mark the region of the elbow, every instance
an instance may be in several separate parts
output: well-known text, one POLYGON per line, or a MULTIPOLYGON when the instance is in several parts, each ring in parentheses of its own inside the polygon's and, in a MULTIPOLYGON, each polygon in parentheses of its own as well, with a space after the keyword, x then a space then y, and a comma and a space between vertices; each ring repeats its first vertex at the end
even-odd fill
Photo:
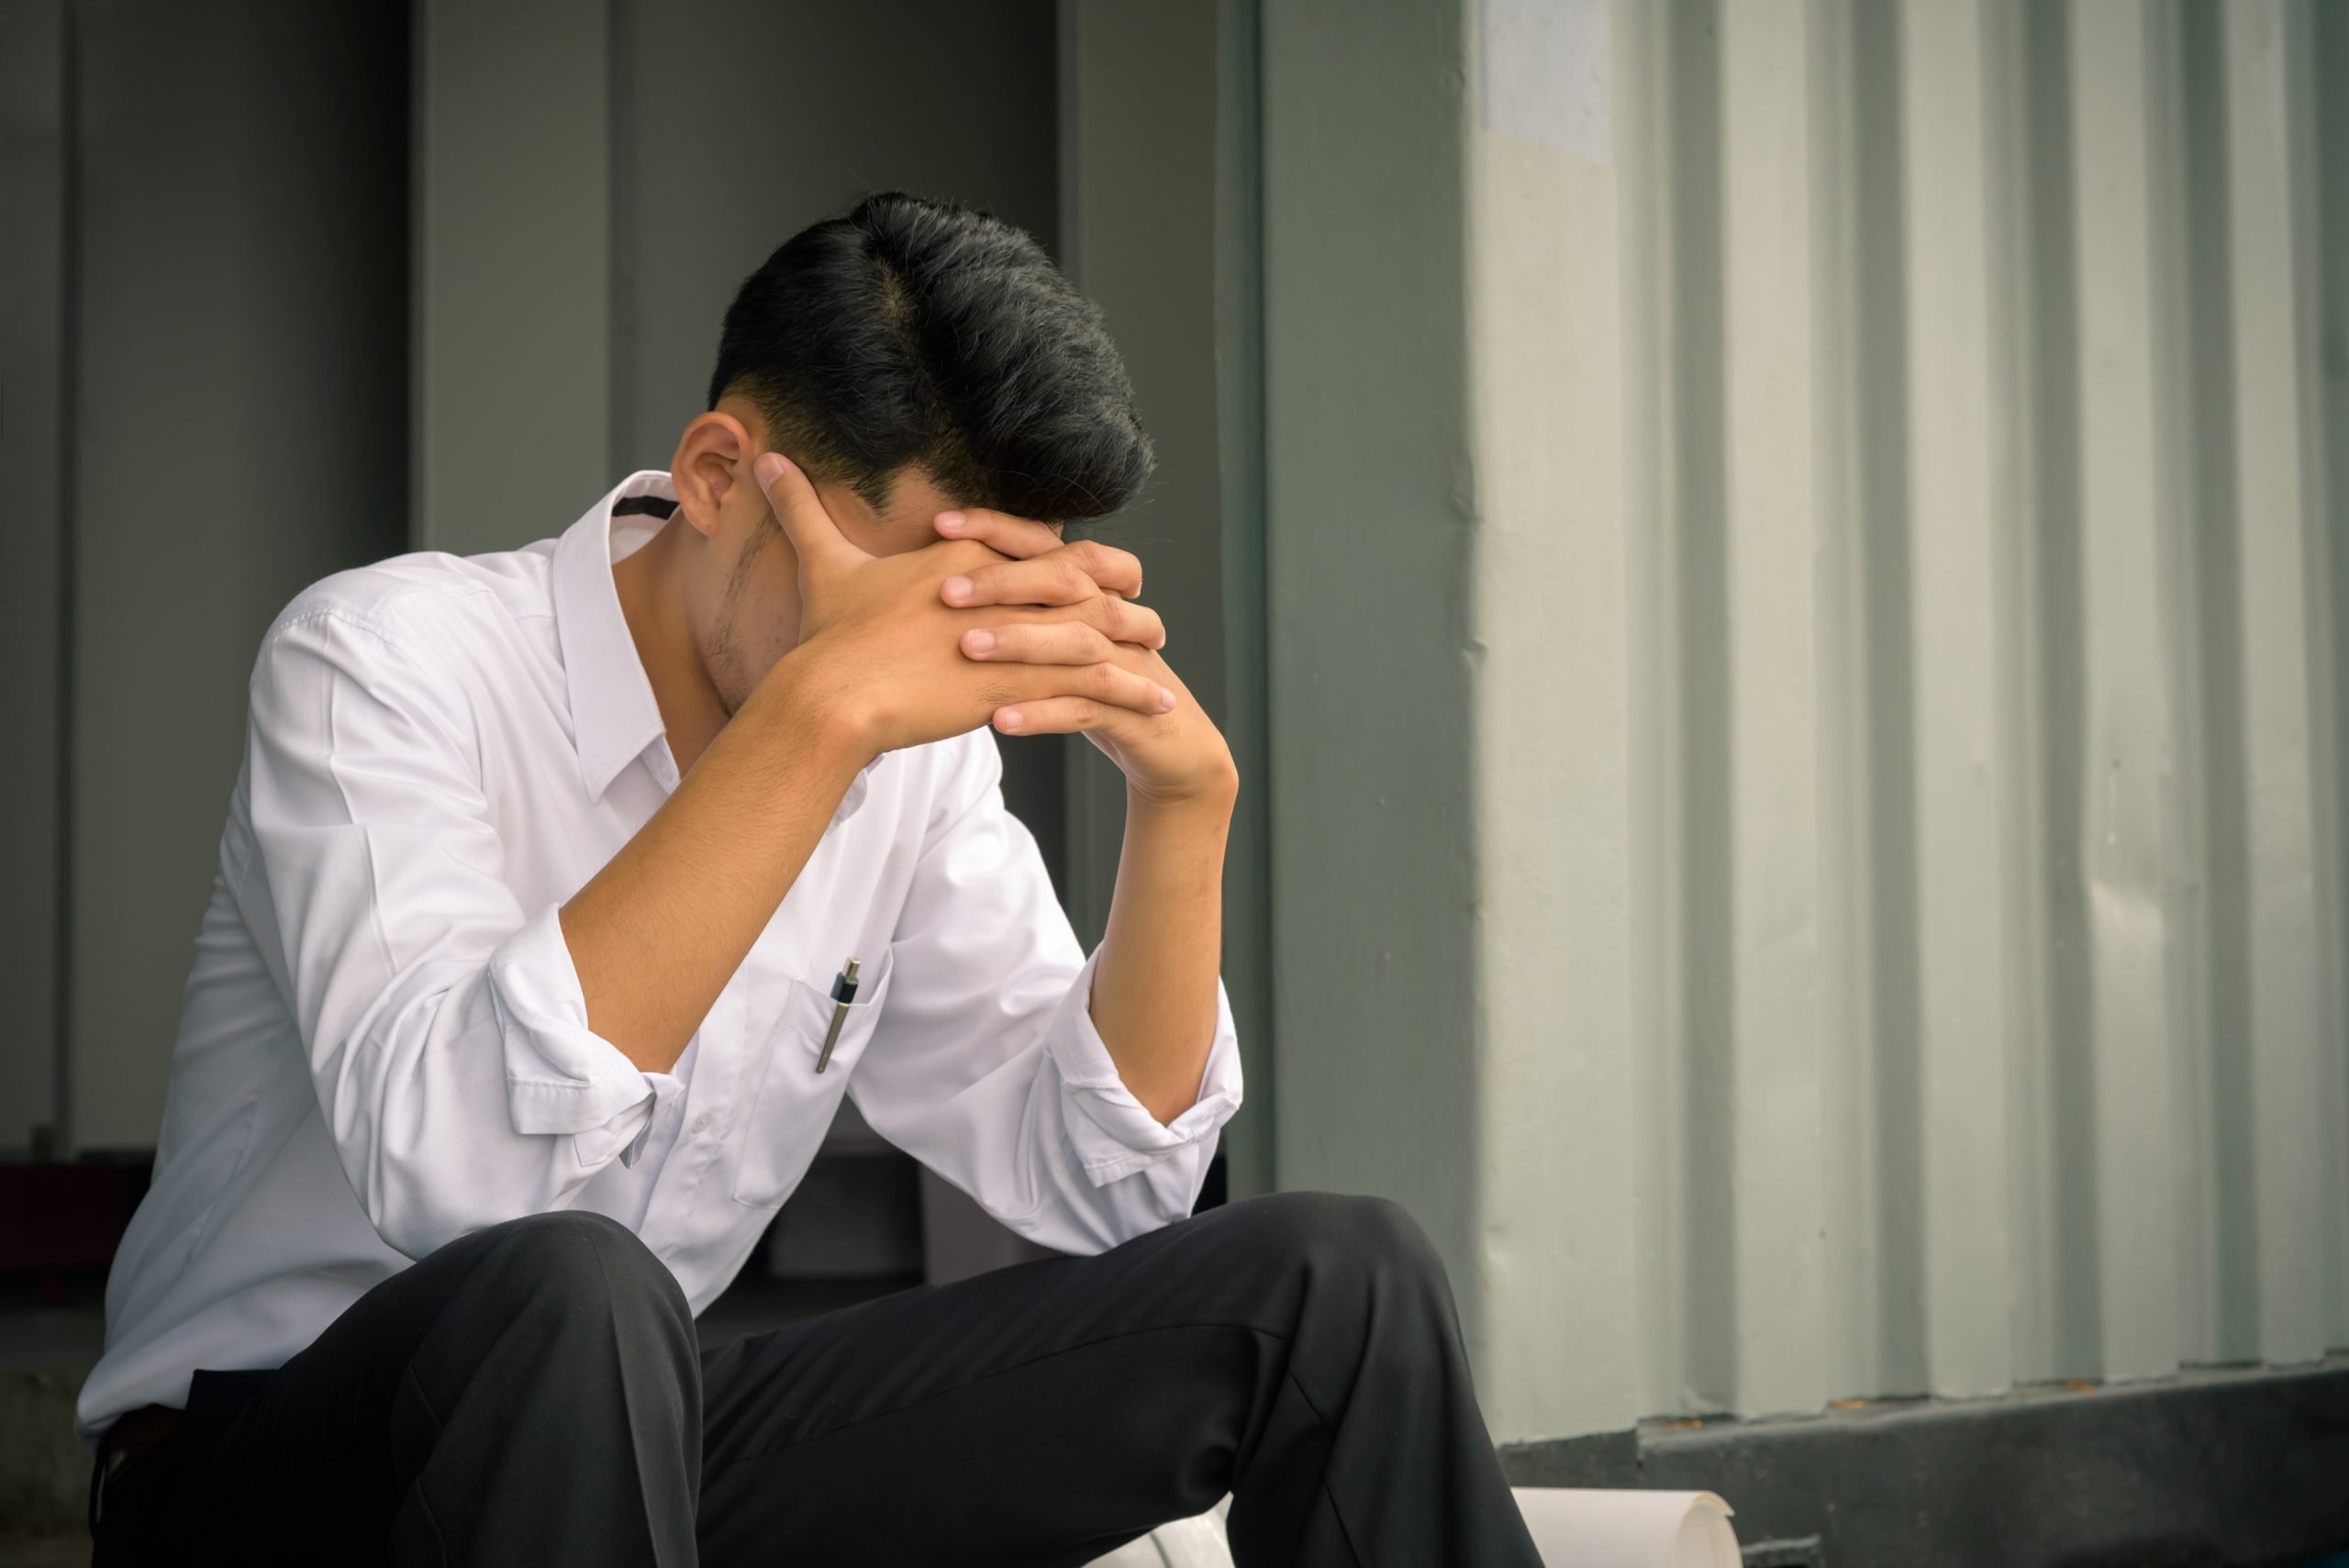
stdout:
POLYGON ((1137 1094, 1137 1099, 1150 1116, 1163 1127, 1169 1127, 1197 1102, 1197 1093, 1162 1093, 1145 1095, 1137 1094))
POLYGON ((453 1240, 517 1215, 494 1211, 489 1205, 463 1200, 451 1183, 432 1179, 427 1173, 409 1170, 378 1170, 367 1186, 358 1188, 361 1205, 376 1234, 388 1247, 413 1262, 420 1261, 453 1240))
POLYGON ((450 1223, 445 1218, 429 1215, 408 1204, 366 1204, 369 1220, 385 1245, 413 1262, 419 1262, 449 1241, 478 1227, 450 1223))
POLYGON ((412 1261, 420 1261, 447 1243, 474 1230, 530 1210, 528 1185, 515 1182, 513 1171, 484 1168, 462 1140, 379 1136, 344 1139, 341 1162, 352 1191, 370 1225, 386 1246, 412 1261))

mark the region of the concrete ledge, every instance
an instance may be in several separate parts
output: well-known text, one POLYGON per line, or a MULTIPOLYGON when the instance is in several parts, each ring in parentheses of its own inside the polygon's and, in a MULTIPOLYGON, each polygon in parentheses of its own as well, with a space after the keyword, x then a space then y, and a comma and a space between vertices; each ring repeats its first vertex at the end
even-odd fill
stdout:
POLYGON ((0 1532, 47 1533, 82 1530, 84 1518, 91 1457, 73 1431, 74 1404, 83 1377, 79 1373, 0 1370, 0 1532))
POLYGON ((1503 1464, 1514 1485, 1709 1487, 1731 1502, 1741 1540, 1773 1562, 1963 1568, 1995 1562, 2009 1568, 2284 1564, 2349 1546, 2349 1353, 2302 1368, 2200 1372, 2120 1386, 2032 1388, 1993 1400, 1881 1402, 1807 1419, 1649 1423, 1633 1431, 1504 1447, 1503 1464))

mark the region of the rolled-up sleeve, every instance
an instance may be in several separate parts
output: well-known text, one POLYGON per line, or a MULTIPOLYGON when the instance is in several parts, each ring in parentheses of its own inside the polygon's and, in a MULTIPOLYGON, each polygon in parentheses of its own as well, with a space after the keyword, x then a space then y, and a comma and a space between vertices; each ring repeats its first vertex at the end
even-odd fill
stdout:
POLYGON ((617 1149, 623 1163, 633 1165, 659 1102, 680 1092, 680 1082, 668 1073, 645 1072, 588 1027, 584 993, 560 926, 558 906, 550 905, 532 917, 493 954, 489 966, 490 990, 496 1007, 513 1129, 523 1135, 572 1135, 583 1168, 599 1165, 617 1149))
POLYGON ((1237 1043, 1228 996, 1218 982, 1215 1034, 1195 1102, 1170 1123, 1161 1123, 1127 1087, 1091 1018, 1089 1001, 1097 948, 1072 982, 1046 1032, 1046 1044, 1063 1091, 1065 1126, 1080 1166, 1096 1184, 1116 1181, 1204 1144, 1211 1155, 1221 1128, 1239 1106, 1241 1089, 1237 1043))
POLYGON ((1002 802, 999 756, 990 731, 961 739, 955 764, 943 783, 892 945, 892 988, 849 1089, 871 1126, 972 1196, 1006 1225, 1043 1245, 1068 1252, 1097 1252, 1190 1213, 1225 1124, 1239 1106, 1243 1087, 1230 1004, 1219 982, 1214 1033, 1196 1102, 1165 1125, 1145 1109, 1124 1083, 1089 1014, 1094 960, 1085 954, 1055 896, 1034 839, 1002 802))
POLYGON ((480 1226, 565 1206, 602 1166, 636 1159, 661 1104, 680 1092, 674 1076, 643 1071, 588 1027, 584 995, 552 903, 528 909, 500 874, 504 864, 462 683, 411 652, 415 642, 357 615, 316 611, 275 628, 255 669, 247 764, 254 851, 237 878, 239 896, 296 1020, 327 1127, 356 1195, 386 1243, 414 1258, 480 1226))

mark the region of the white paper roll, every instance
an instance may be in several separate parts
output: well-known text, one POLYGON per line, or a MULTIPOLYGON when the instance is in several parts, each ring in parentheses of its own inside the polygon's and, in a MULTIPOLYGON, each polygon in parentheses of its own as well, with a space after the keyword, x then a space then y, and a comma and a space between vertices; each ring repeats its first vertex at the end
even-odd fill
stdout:
MULTIPOLYGON (((1710 1492, 1515 1488, 1513 1492, 1546 1568, 1739 1568, 1741 1558, 1726 1502, 1710 1492)), ((1223 1529, 1229 1496, 1209 1513, 1167 1525, 1095 1562, 1090 1568, 1228 1568, 1231 1562, 1223 1529)))
POLYGON ((1741 1557, 1726 1502, 1711 1492, 1535 1488, 1512 1489, 1546 1568, 1739 1568, 1741 1557))

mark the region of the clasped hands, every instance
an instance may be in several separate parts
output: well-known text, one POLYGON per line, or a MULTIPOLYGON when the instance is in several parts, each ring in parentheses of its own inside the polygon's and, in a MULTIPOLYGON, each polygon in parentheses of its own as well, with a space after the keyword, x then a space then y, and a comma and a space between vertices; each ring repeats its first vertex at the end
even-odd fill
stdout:
POLYGON ((938 540, 900 553, 874 556, 846 539, 797 465, 773 452, 759 457, 753 472, 797 557, 801 602, 800 642, 796 653, 851 710, 844 716, 874 753, 947 738, 989 723, 1005 734, 1083 733, 1122 770, 1131 793, 1150 802, 1230 802, 1236 776, 1225 740, 1161 655, 1166 632, 1157 613, 1136 602, 1142 569, 1132 553, 1087 539, 1068 544, 1047 524, 980 508, 941 513, 934 521, 938 540))

